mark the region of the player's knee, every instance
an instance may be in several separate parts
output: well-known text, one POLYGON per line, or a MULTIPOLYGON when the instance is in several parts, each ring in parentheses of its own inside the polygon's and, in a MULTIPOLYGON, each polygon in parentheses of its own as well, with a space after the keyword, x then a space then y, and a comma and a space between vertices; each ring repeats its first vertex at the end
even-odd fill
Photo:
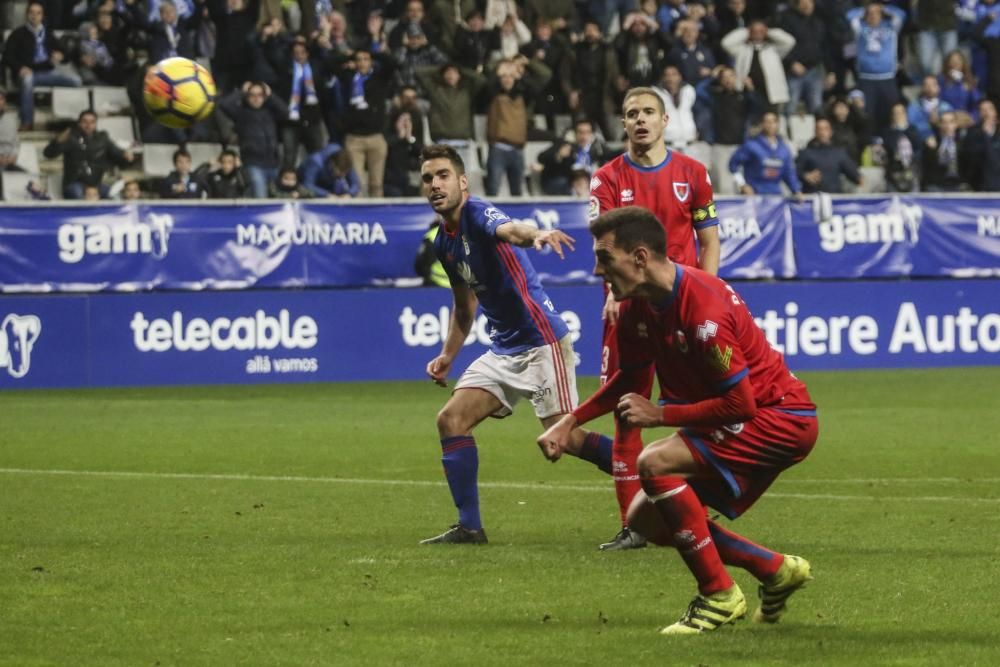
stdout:
POLYGON ((459 411, 450 406, 446 406, 437 414, 437 426, 440 437, 452 437, 466 434, 470 428, 467 421, 459 411))
POLYGON ((666 474, 661 471, 662 467, 653 448, 647 448, 641 452, 637 461, 637 471, 641 479, 666 474))

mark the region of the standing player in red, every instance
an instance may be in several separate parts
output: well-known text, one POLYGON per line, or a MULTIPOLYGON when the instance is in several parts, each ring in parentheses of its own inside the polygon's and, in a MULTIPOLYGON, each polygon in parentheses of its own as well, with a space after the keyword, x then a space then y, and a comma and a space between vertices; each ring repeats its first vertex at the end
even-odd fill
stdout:
MULTIPOLYGON (((662 98, 651 88, 640 87, 627 91, 623 105, 623 123, 628 139, 628 152, 601 167, 592 178, 589 216, 592 221, 603 213, 620 207, 636 205, 650 209, 667 233, 667 257, 683 265, 696 266, 714 275, 718 272, 720 253, 718 227, 711 183, 704 165, 689 157, 667 149, 662 136, 668 120, 662 98)), ((632 500, 640 488, 636 464, 643 445, 637 431, 618 425, 613 452, 613 476, 622 519, 622 530, 609 542, 601 545, 602 551, 645 547, 645 540, 627 528, 626 514, 632 500)), ((602 384, 619 367, 619 352, 615 342, 615 333, 618 305, 608 292, 602 316, 604 323, 601 371, 602 384)), ((651 390, 652 376, 648 388, 636 390, 647 396, 651 390)))
POLYGON ((619 419, 637 428, 679 426, 681 430, 646 447, 637 461, 642 488, 629 512, 630 526, 657 544, 673 544, 698 582, 699 592, 679 621, 661 630, 662 634, 692 634, 712 630, 745 616, 745 596, 726 571, 724 563, 746 569, 760 581, 761 605, 754 620, 773 623, 780 619, 789 596, 811 579, 808 560, 768 550, 706 519, 706 504, 734 520, 758 499, 782 471, 807 457, 819 435, 815 407, 804 384, 789 372, 780 353, 771 348, 740 296, 728 284, 704 271, 674 263, 666 257, 667 244, 657 219, 646 209, 629 207, 606 213, 590 224, 597 261, 595 272, 609 283, 615 299, 622 302, 617 331, 622 367, 588 400, 537 439, 547 457, 555 461, 569 445, 572 429, 614 409, 619 419), (666 405, 659 407, 633 390, 647 386, 648 369, 654 363, 666 405))

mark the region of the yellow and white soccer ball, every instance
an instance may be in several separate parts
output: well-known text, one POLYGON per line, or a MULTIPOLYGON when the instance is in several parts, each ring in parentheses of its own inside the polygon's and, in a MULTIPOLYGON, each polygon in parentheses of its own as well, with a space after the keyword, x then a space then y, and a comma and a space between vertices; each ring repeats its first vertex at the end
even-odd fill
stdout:
POLYGON ((186 128, 208 117, 215 108, 216 87, 213 77, 203 66, 194 61, 179 56, 160 61, 145 75, 143 97, 145 106, 153 118, 167 127, 179 129, 186 128))

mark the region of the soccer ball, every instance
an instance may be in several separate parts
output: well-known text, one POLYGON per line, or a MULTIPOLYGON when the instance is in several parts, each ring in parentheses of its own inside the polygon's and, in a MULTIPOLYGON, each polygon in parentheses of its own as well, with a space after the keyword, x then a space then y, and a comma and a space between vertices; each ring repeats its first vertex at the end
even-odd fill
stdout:
POLYGON ((144 105, 153 118, 167 127, 178 129, 186 128, 208 117, 214 109, 216 94, 216 85, 210 73, 201 65, 191 60, 179 56, 160 61, 145 76, 143 93, 144 105))

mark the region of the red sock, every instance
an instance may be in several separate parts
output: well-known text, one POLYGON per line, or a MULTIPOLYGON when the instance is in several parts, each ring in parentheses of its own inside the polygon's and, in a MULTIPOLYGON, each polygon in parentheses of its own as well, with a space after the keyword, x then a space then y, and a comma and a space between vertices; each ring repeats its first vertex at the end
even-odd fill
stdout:
POLYGON ((697 580, 700 592, 707 595, 733 587, 733 581, 726 571, 709 530, 705 510, 697 496, 684 479, 679 477, 660 476, 642 479, 642 488, 664 518, 676 547, 686 564, 697 580))
POLYGON ((642 487, 637 468, 637 460, 643 448, 641 436, 641 429, 622 425, 616 419, 616 429, 612 452, 612 473, 623 526, 626 525, 628 511, 633 499, 642 487))
POLYGON ((739 567, 747 571, 759 580, 763 581, 775 575, 785 559, 782 554, 769 550, 741 536, 730 531, 713 521, 709 521, 708 526, 720 557, 725 564, 739 567))

